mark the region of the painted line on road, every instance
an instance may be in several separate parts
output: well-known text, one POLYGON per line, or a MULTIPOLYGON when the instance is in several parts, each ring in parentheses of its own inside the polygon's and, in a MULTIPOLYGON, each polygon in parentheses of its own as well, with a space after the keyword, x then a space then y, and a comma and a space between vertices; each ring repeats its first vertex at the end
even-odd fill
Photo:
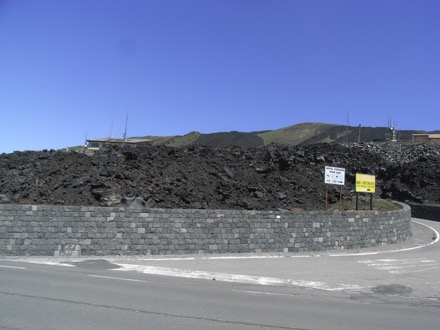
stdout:
POLYGON ((0 268, 5 268, 20 269, 26 269, 28 268, 16 266, 2 265, 0 265, 0 268))
POLYGON ((177 257, 172 257, 168 258, 136 258, 137 261, 183 261, 194 260, 197 258, 191 257, 185 257, 181 258, 177 257))
MULTIPOLYGON (((283 255, 280 256, 276 255, 278 256, 204 256, 199 258, 193 257, 184 257, 180 258, 176 257, 164 258, 143 258, 137 259, 135 260, 144 261, 184 261, 200 259, 203 260, 227 260, 250 259, 270 259, 283 258, 287 257, 283 255)), ((287 256, 290 257, 298 257, 296 258, 310 257, 312 256, 309 256, 302 255, 300 256, 287 256)))
POLYGON ((233 290, 231 291, 237 292, 250 294, 255 295, 266 295, 283 296, 292 296, 292 294, 281 293, 267 292, 260 291, 246 290, 233 290))
POLYGON ((119 280, 135 282, 149 282, 145 280, 132 279, 116 277, 107 276, 91 275, 87 275, 90 277, 101 278, 108 279, 119 280))
POLYGON ((220 260, 227 259, 268 259, 283 258, 286 256, 218 256, 210 257, 212 256, 208 256, 206 257, 201 258, 204 259, 220 260))
POLYGON ((431 270, 439 268, 437 266, 435 267, 427 268, 418 270, 410 271, 398 272, 400 271, 390 271, 390 273, 417 273, 431 270))
POLYGON ((380 267, 384 265, 386 265, 390 267, 401 267, 399 268, 409 267, 420 266, 421 264, 425 265, 426 264, 434 264, 437 262, 434 260, 424 258, 420 258, 418 259, 377 259, 376 262, 372 262, 369 260, 362 260, 357 262, 362 263, 364 263, 370 265, 368 266, 380 267))
POLYGON ((361 292, 364 288, 358 285, 342 284, 338 284, 331 286, 323 282, 315 281, 297 280, 269 277, 248 275, 232 274, 213 272, 180 269, 174 268, 149 266, 128 264, 122 264, 118 263, 119 268, 113 271, 135 271, 147 274, 167 276, 185 278, 189 278, 241 283, 265 285, 274 285, 295 286, 310 289, 316 289, 328 291, 349 292, 361 292))
POLYGON ((44 265, 56 266, 69 267, 76 267, 75 265, 63 263, 61 262, 63 261, 57 262, 45 260, 35 259, 31 259, 24 257, 25 258, 14 260, 9 260, 7 261, 14 262, 18 262, 35 264, 44 265))
POLYGON ((435 234, 436 239, 429 243, 424 246, 428 246, 434 244, 438 242, 440 238, 439 237, 439 232, 437 230, 430 226, 426 224, 420 223, 422 222, 414 221, 413 219, 413 222, 417 223, 426 227, 432 230, 435 234))
POLYGON ((439 233, 437 230, 430 226, 417 221, 411 220, 416 223, 424 226, 430 229, 435 233, 436 239, 429 243, 413 247, 394 250, 384 251, 369 252, 363 253, 358 253, 336 254, 331 254, 328 256, 333 257, 357 256, 374 255, 386 253, 392 253, 408 251, 422 248, 437 243, 439 240, 439 233))
POLYGON ((372 267, 373 267, 379 270, 386 271, 389 273, 394 274, 417 273, 435 269, 439 268, 438 267, 436 261, 424 258, 420 258, 418 259, 388 259, 366 260, 361 260, 357 262, 372 267), (419 268, 415 270, 411 270, 410 268, 419 268))

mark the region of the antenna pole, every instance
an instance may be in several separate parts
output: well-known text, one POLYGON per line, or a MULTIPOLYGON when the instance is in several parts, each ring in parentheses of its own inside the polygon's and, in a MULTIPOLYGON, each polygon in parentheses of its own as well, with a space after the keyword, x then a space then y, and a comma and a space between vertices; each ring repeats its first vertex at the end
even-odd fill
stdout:
POLYGON ((126 115, 125 128, 123 139, 126 140, 127 135, 127 131, 128 121, 129 112, 127 111, 126 115))
POLYGON ((112 137, 113 123, 113 118, 112 116, 111 124, 110 128, 109 137, 108 139, 111 139, 112 137))

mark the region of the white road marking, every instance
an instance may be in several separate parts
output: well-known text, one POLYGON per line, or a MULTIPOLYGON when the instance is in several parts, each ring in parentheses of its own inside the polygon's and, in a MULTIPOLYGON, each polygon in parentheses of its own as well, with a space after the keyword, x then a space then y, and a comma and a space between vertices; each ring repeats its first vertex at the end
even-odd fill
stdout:
POLYGON ((270 277, 247 275, 232 274, 222 273, 179 269, 173 268, 126 264, 116 264, 122 268, 114 269, 114 271, 137 271, 146 274, 150 274, 166 276, 212 280, 228 282, 247 283, 263 285, 281 285, 296 286, 311 289, 318 289, 328 291, 360 292, 363 288, 357 285, 337 284, 332 286, 322 282, 317 281, 295 280, 270 277))
POLYGON ((214 260, 229 259, 268 259, 283 258, 286 256, 217 256, 213 257, 209 256, 211 257, 204 257, 201 259, 210 259, 214 260))
POLYGON ((2 265, 0 265, 0 268, 5 268, 20 269, 26 269, 28 268, 16 266, 2 265))
POLYGON ((285 296, 292 296, 292 294, 279 293, 269 292, 254 291, 250 290, 231 290, 233 291, 243 293, 247 293, 257 295, 268 295, 285 296))
POLYGON ((432 227, 430 226, 417 221, 412 220, 412 222, 422 225, 432 230, 433 231, 436 238, 431 242, 427 244, 424 244, 408 248, 400 249, 385 251, 367 252, 363 253, 357 253, 335 254, 331 254, 328 256, 333 257, 337 257, 356 256, 375 255, 379 254, 388 253, 392 253, 408 251, 417 249, 425 247, 434 244, 438 242, 440 238, 439 236, 439 232, 432 227))
POLYGON ((168 258, 140 258, 135 260, 142 261, 182 261, 195 260, 195 258, 193 257, 179 258, 175 258, 172 257, 168 258))
MULTIPOLYGON (((55 266, 70 267, 76 267, 75 265, 63 263, 51 262, 44 262, 40 264, 51 265, 55 266)), ((36 262, 34 263, 38 263, 40 262, 36 262)))
POLYGON ((329 254, 329 257, 335 257, 360 256, 375 255, 386 252, 399 252, 397 251, 374 251, 376 252, 372 252, 354 253, 349 253, 333 254, 329 254))
MULTIPOLYGON (((405 272, 408 273, 417 273, 426 271, 431 270, 439 268, 437 267, 438 266, 434 267, 418 270, 405 272)), ((390 273, 400 273, 402 272, 398 272, 390 271, 390 273)))
POLYGON ((416 259, 388 259, 366 260, 362 260, 357 262, 368 266, 373 267, 379 270, 383 270, 393 274, 414 273, 426 271, 438 268, 437 261, 424 258, 420 258, 416 259), (414 270, 412 269, 417 268, 414 270))
MULTIPOLYGON (((417 221, 411 220, 416 223, 424 226, 430 229, 434 232, 435 235, 435 239, 431 242, 425 245, 420 246, 420 247, 427 246, 434 244, 438 242, 440 238, 439 236, 439 232, 437 230, 430 226, 417 221)), ((415 248, 420 248, 418 247, 417 247, 415 248)))
MULTIPOLYGON (((231 259, 229 260, 240 259, 268 259, 283 258, 287 257, 283 255, 271 256, 255 256, 249 255, 251 256, 207 256, 201 257, 198 259, 205 260, 224 260, 231 259)), ((144 261, 181 261, 196 260, 196 258, 194 257, 184 257, 180 258, 176 257, 172 257, 168 258, 143 258, 137 259, 135 260, 144 261)), ((299 256, 288 256, 291 257, 295 257, 299 258, 308 257, 312 257, 310 256, 301 255, 299 256)))
POLYGON ((132 279, 116 277, 106 276, 92 275, 88 275, 89 277, 102 278, 106 279, 121 280, 125 281, 140 282, 147 282, 149 281, 142 280, 132 279))
POLYGON ((9 260, 7 261, 16 262, 20 262, 36 264, 47 265, 57 266, 68 267, 75 267, 75 265, 62 263, 61 261, 59 262, 50 261, 46 260, 34 259, 25 258, 21 259, 13 260, 9 260))

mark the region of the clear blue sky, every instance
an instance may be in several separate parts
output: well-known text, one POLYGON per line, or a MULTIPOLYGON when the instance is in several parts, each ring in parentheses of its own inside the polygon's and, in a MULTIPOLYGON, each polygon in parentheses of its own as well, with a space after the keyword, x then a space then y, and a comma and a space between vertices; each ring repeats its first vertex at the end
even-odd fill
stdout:
POLYGON ((182 135, 192 131, 207 133, 236 130, 245 132, 280 128, 303 122, 320 122, 342 124, 369 126, 386 126, 389 116, 399 129, 439 130, 440 124, 440 0, 119 0, 0 0, 0 152, 57 148, 84 144, 85 138, 108 137, 112 128, 112 137, 122 137, 125 127, 125 115, 129 111, 128 136, 159 135, 182 135))

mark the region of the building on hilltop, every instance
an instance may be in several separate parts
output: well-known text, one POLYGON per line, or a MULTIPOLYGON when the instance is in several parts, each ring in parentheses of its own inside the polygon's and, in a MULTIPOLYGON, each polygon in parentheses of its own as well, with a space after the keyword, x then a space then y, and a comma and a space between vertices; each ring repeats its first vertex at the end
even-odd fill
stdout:
POLYGON ((123 139, 117 138, 100 138, 96 139, 87 139, 87 146, 86 144, 87 149, 94 152, 106 147, 112 146, 116 146, 124 148, 129 150, 136 147, 141 146, 149 145, 153 144, 153 139, 143 138, 127 138, 123 139))
POLYGON ((440 144, 440 134, 432 134, 427 133, 423 134, 412 134, 412 140, 418 142, 439 142, 440 144))

